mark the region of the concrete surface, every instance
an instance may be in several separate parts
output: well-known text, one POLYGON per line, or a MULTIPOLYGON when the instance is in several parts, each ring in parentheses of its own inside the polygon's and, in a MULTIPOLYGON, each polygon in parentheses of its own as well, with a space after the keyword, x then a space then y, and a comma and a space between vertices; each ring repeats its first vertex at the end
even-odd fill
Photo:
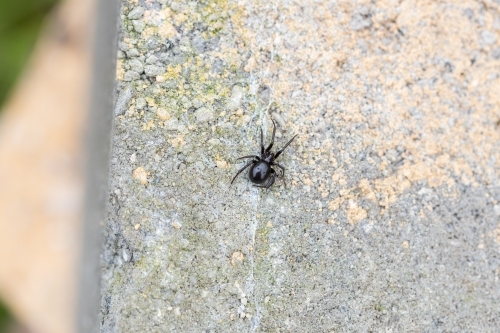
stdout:
POLYGON ((117 99, 106 238, 103 256, 102 332, 497 332, 500 325, 500 189, 499 185, 500 149, 500 4, 495 1, 309 1, 239 1, 189 2, 123 1, 117 70, 117 99), (271 118, 279 124, 276 147, 283 145, 293 134, 300 134, 279 161, 287 168, 286 178, 267 192, 253 187, 243 175, 230 187, 229 182, 242 164, 234 162, 237 157, 258 152, 259 129, 262 124, 267 141, 271 131, 271 118))

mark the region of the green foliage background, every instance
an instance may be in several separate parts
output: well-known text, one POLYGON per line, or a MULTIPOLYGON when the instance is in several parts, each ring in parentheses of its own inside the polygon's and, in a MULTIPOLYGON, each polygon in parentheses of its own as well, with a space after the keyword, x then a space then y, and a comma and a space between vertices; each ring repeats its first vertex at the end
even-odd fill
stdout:
POLYGON ((5 101, 6 97, 11 89, 27 60, 37 38, 44 19, 47 14, 58 0, 0 0, 0 107, 5 101))

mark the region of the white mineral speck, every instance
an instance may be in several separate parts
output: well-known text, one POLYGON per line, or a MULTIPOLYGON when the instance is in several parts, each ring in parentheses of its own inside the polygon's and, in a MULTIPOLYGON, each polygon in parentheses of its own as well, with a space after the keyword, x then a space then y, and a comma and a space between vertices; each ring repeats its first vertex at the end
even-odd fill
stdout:
POLYGON ((124 249, 122 249, 122 256, 124 261, 127 262, 128 262, 130 258, 126 250, 124 249))
POLYGON ((231 97, 227 100, 226 106, 229 111, 235 111, 240 105, 242 99, 244 95, 244 88, 241 87, 237 85, 235 85, 232 89, 231 97))

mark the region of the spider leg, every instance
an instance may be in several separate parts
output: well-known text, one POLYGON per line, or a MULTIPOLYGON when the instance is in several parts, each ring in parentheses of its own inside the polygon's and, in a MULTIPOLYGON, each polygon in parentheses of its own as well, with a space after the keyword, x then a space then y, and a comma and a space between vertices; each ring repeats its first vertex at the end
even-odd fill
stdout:
POLYGON ((271 162, 272 167, 273 166, 276 166, 280 168, 282 170, 282 174, 281 177, 284 177, 285 172, 285 168, 281 165, 280 164, 275 162, 271 162))
POLYGON ((270 145, 266 148, 265 152, 268 153, 271 149, 273 146, 275 137, 276 129, 275 121, 273 120, 272 119, 273 125, 273 130, 272 139, 270 145))
POLYGON ((244 167, 239 170, 232 180, 231 183, 232 184, 238 175, 255 162, 253 159, 252 161, 251 161, 244 166, 244 167))
POLYGON ((275 182, 276 177, 276 173, 273 173, 267 186, 266 185, 266 190, 270 188, 275 182))
POLYGON ((255 155, 247 155, 249 156, 245 156, 235 159, 237 160, 247 158, 257 158, 259 161, 261 158, 255 155))
POLYGON ((265 188, 267 187, 267 183, 268 185, 270 178, 267 182, 266 180, 266 183, 262 185, 254 185, 256 184, 253 185, 254 187, 265 188))
POLYGON ((263 135, 262 126, 260 129, 261 148, 261 156, 265 155, 264 154, 264 148, 263 139, 263 135))
POLYGON ((277 159, 280 155, 295 138, 296 137, 298 136, 296 134, 294 137, 285 144, 285 146, 276 153, 274 155, 271 161, 271 162, 277 159))

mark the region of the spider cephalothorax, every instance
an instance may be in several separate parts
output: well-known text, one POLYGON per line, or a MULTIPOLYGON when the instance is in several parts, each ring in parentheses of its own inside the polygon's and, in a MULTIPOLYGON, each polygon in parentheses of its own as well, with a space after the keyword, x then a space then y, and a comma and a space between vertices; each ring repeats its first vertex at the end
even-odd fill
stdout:
POLYGON ((298 135, 296 135, 289 140, 282 149, 275 153, 271 153, 271 148, 273 147, 276 129, 275 123, 273 119, 273 133, 271 142, 267 148, 264 148, 263 139, 263 133, 261 127, 261 151, 260 156, 254 155, 243 156, 237 159, 253 158, 244 167, 240 169, 233 179, 231 183, 232 184, 238 175, 250 166, 249 173, 249 180, 256 185, 253 186, 269 189, 268 188, 273 185, 277 176, 278 176, 276 172, 273 168, 273 166, 279 167, 282 172, 281 177, 284 177, 285 168, 275 161, 282 153, 285 149, 294 139, 298 135))

